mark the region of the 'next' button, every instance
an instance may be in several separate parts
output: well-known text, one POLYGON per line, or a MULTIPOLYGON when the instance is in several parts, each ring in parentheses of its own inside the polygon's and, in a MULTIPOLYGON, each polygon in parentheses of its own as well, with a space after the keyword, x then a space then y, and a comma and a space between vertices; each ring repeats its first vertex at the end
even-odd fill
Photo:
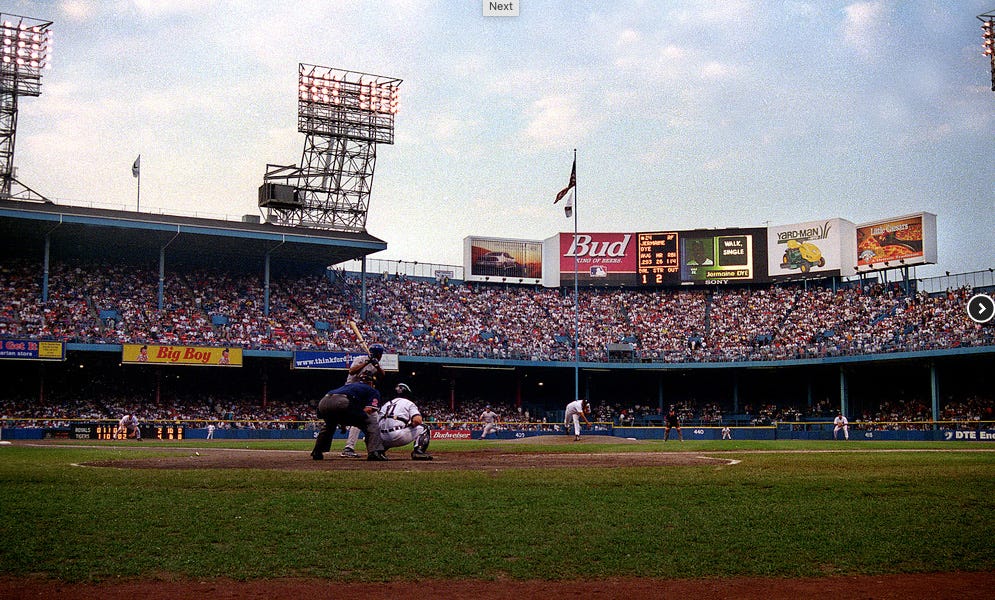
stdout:
POLYGON ((519 4, 518 0, 483 0, 483 16, 488 17, 515 17, 519 16, 519 4))

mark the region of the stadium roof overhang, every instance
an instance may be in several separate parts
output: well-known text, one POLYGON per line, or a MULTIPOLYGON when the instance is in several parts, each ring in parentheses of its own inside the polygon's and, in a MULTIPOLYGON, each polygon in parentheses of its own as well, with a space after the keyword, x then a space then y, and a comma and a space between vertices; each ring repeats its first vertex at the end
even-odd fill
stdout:
POLYGON ((105 257, 109 259, 157 260, 164 248, 167 262, 195 265, 259 266, 267 255, 273 260, 309 268, 333 265, 384 250, 387 243, 364 232, 345 232, 209 219, 89 208, 46 203, 0 200, 0 245, 8 255, 40 255, 48 236, 52 257, 105 257))

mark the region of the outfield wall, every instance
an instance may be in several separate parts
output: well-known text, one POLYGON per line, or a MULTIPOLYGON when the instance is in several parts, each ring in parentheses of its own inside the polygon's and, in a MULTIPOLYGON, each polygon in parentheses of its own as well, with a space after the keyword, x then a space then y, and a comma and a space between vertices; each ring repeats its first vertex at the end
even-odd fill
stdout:
MULTIPOLYGON (((922 423, 908 424, 909 429, 891 429, 865 428, 858 423, 850 427, 850 441, 964 441, 995 442, 995 423, 990 422, 956 423, 953 429, 949 423, 939 424, 932 430, 933 424, 922 423)), ((784 423, 774 426, 730 427, 732 440, 833 440, 833 427, 831 423, 784 423)), ((313 439, 317 431, 313 423, 300 423, 301 428, 281 429, 216 429, 214 438, 220 440, 290 440, 313 439)), ((0 429, 0 438, 5 440, 82 439, 73 435, 81 429, 80 423, 69 427, 7 427, 0 429)), ((663 440, 666 430, 662 427, 625 427, 596 423, 594 428, 582 428, 582 436, 608 436, 638 440, 663 440)), ((573 431, 504 428, 497 432, 489 434, 485 440, 510 440, 549 435, 570 436, 573 431)), ((681 432, 685 441, 722 441, 721 427, 682 427, 681 432)), ((480 441, 481 429, 447 429, 435 428, 432 433, 434 439, 480 441)), ((208 441, 206 427, 182 426, 182 434, 176 439, 208 441)), ((669 440, 679 440, 677 431, 672 429, 669 440)), ((335 440, 345 439, 346 435, 336 432, 335 440)), ((146 439, 157 438, 142 431, 146 439)), ((175 426, 175 421, 158 427, 165 430, 164 425, 175 426)), ((160 433, 160 439, 173 439, 160 433)))

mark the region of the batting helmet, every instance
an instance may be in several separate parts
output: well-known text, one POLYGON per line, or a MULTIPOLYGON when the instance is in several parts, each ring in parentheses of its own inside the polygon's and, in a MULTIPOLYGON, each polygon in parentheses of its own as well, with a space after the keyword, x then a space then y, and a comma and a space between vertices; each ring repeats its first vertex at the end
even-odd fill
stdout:
POLYGON ((401 396, 412 395, 412 390, 408 385, 404 383, 398 383, 395 388, 396 393, 401 396))
POLYGON ((373 358, 377 360, 381 359, 384 353, 384 346, 377 344, 373 344, 369 349, 369 355, 373 358))

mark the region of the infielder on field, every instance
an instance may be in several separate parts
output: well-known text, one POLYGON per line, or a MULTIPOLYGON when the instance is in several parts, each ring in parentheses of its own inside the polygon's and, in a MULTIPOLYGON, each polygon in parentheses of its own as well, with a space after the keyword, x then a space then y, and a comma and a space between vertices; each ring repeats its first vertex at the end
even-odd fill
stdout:
POLYGON ((834 440, 838 438, 838 433, 841 429, 843 431, 845 440, 849 440, 848 423, 847 418, 840 412, 833 420, 834 428, 833 432, 834 440))
POLYGON ((497 432, 500 419, 499 415, 492 410, 490 405, 488 403, 480 417, 480 421, 484 422, 484 427, 480 439, 484 439, 488 433, 497 432))
POLYGON ((132 438, 141 441, 141 435, 138 418, 132 413, 126 413, 119 421, 115 436, 119 439, 127 439, 132 438))
POLYGON ((588 401, 581 399, 570 402, 566 407, 564 425, 566 430, 569 434, 569 427, 572 420, 575 441, 579 441, 581 432, 580 419, 582 418, 589 428, 591 424, 587 417, 590 412, 590 405, 588 401))
MULTIPOLYGON (((370 347, 368 356, 357 356, 352 362, 349 368, 346 383, 356 383, 362 374, 371 374, 373 378, 371 385, 375 386, 377 381, 383 377, 385 372, 379 365, 379 360, 383 357, 384 348, 377 343, 370 347)), ((355 450, 361 429, 352 425, 349 429, 346 444, 340 456, 348 458, 359 458, 360 456, 355 450)))
POLYGON ((410 400, 411 390, 407 384, 401 382, 395 386, 396 397, 382 406, 379 412, 379 424, 381 435, 385 449, 404 446, 414 441, 414 448, 411 454, 412 460, 430 460, 434 458, 426 451, 430 441, 430 430, 423 423, 423 418, 414 402, 410 400))

